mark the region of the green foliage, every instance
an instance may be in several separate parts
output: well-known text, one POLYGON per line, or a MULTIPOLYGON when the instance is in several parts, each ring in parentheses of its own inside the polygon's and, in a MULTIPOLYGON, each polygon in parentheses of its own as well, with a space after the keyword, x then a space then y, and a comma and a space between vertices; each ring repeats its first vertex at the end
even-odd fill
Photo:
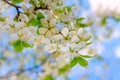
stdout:
POLYGON ((23 52, 21 51, 25 48, 30 48, 34 47, 25 41, 21 40, 18 40, 12 43, 9 43, 15 48, 13 49, 17 52, 23 52))
POLYGON ((5 18, 1 17, 0 16, 0 21, 3 22, 5 21, 5 18))
POLYGON ((69 14, 72 10, 70 6, 66 6, 61 9, 59 8, 55 10, 57 11, 61 14, 66 14, 66 10, 69 14))
POLYGON ((87 58, 93 58, 97 55, 92 56, 88 55, 81 55, 82 57, 87 58))
POLYGON ((76 21, 77 23, 81 23, 85 18, 81 17, 82 18, 77 18, 76 21))
POLYGON ((51 75, 47 75, 44 79, 45 80, 55 80, 51 75))
POLYGON ((42 27, 43 26, 41 22, 39 21, 43 18, 45 18, 45 17, 40 11, 37 15, 37 18, 32 18, 29 22, 29 24, 33 26, 37 26, 38 28, 38 29, 42 27))
POLYGON ((86 46, 88 46, 94 42, 86 42, 86 46))
POLYGON ((82 23, 82 20, 83 22, 84 18, 77 18, 76 21, 76 27, 83 28, 87 27, 88 25, 82 23))
POLYGON ((87 67, 88 63, 84 58, 80 56, 81 57, 76 57, 71 61, 70 66, 73 67, 77 64, 78 64, 84 67, 87 67))
POLYGON ((38 25, 40 21, 36 18, 32 18, 29 22, 32 26, 38 26, 38 25))
POLYGON ((45 18, 45 17, 40 11, 37 15, 37 19, 39 19, 39 20, 43 18, 45 18))
POLYGON ((69 14, 72 10, 70 6, 65 6, 63 9, 64 13, 66 10, 69 14))
POLYGON ((67 63, 66 65, 59 69, 59 73, 62 74, 63 74, 70 69, 70 67, 67 63))
POLYGON ((18 4, 22 2, 24 0, 12 0, 12 4, 18 4))
POLYGON ((107 18, 109 17, 104 17, 101 22, 101 26, 102 24, 103 26, 107 24, 107 18))
POLYGON ((62 74, 63 74, 67 71, 71 69, 73 67, 78 64, 82 66, 83 67, 87 67, 88 63, 87 60, 83 59, 86 58, 92 58, 96 56, 83 55, 78 56, 80 57, 74 57, 74 59, 69 63, 71 64, 66 64, 66 65, 59 69, 59 73, 62 74))

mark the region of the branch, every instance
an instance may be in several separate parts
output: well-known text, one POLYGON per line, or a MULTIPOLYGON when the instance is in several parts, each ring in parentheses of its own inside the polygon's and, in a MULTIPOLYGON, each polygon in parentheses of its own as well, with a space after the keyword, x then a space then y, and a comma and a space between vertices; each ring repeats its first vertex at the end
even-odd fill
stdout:
POLYGON ((21 7, 8 2, 7 0, 3 0, 4 2, 16 8, 21 8, 21 7))
MULTIPOLYGON (((18 6, 11 3, 8 1, 12 1, 10 0, 3 0, 3 1, 11 6, 12 6, 16 9, 17 13, 16 17, 15 17, 17 20, 21 12, 20 13, 19 8, 23 8, 20 6, 18 6)), ((35 7, 34 11, 41 10, 39 9, 44 10, 50 10, 47 5, 43 7, 39 6, 41 7, 35 7)))
POLYGON ((35 10, 36 11, 37 10, 41 10, 39 9, 44 10, 50 10, 47 5, 43 7, 39 6, 41 7, 35 7, 34 11, 35 10))
POLYGON ((20 13, 19 8, 23 8, 20 6, 18 6, 11 3, 6 0, 3 0, 3 1, 11 6, 12 6, 16 9, 17 13, 16 17, 14 18, 18 19, 19 16, 21 12, 20 13))

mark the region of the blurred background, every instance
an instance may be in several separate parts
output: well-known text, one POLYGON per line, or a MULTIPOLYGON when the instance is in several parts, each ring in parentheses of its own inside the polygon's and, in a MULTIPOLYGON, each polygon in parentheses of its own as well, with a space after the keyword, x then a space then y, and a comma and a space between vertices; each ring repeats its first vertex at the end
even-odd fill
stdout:
MULTIPOLYGON (((78 15, 82 17, 85 17, 86 21, 84 21, 92 27, 90 31, 94 36, 93 37, 94 42, 93 45, 93 49, 96 51, 94 51, 97 55, 95 58, 91 59, 89 59, 89 64, 87 68, 84 68, 78 65, 77 65, 74 67, 72 69, 67 80, 120 80, 120 4, 120 0, 67 0, 66 3, 68 5, 72 5, 77 2, 78 4, 79 2, 80 12, 77 12, 78 15)), ((41 70, 41 68, 39 64, 39 59, 34 52, 35 51, 31 49, 27 49, 23 51, 23 54, 18 54, 13 51, 13 46, 12 48, 9 44, 8 46, 8 38, 7 34, 1 31, 0 34, 0 80, 7 80, 3 77, 9 77, 9 79, 8 80, 16 80, 15 75, 14 77, 14 73, 17 73, 18 77, 21 77, 17 80, 40 80, 40 78, 38 78, 38 74, 41 70), (23 75, 23 79, 22 77, 23 75), (25 79, 24 77, 25 75, 25 79)), ((10 15, 14 16, 14 9, 11 8, 13 11, 10 15)), ((3 15, 8 15, 8 14, 10 10, 8 12, 3 15)), ((60 80, 59 78, 56 80, 60 80)))

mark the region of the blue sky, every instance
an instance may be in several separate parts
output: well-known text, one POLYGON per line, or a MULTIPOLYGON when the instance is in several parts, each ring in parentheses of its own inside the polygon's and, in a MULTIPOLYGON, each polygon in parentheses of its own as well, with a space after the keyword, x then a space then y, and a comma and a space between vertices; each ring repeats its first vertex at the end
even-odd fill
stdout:
MULTIPOLYGON (((81 67, 78 65, 77 65, 72 69, 70 74, 69 76, 70 80, 119 80, 120 78, 120 57, 118 56, 120 52, 116 53, 116 48, 120 46, 120 24, 119 22, 115 22, 115 24, 114 29, 115 29, 113 34, 111 38, 107 40, 103 41, 100 41, 100 43, 104 49, 103 50, 101 54, 100 55, 102 59, 98 58, 91 59, 89 62, 89 66, 86 68, 81 67), (118 32, 118 33, 115 32, 119 31, 118 32)), ((11 60, 13 65, 11 67, 5 66, 7 65, 0 66, 0 76, 4 75, 5 74, 12 69, 17 69, 19 65, 19 63, 18 65, 16 59, 7 59, 7 60, 9 64, 9 60, 10 62, 11 60), (17 65, 14 65, 15 64, 17 65)), ((90 8, 91 6, 88 1, 88 0, 82 0, 81 6, 83 11, 84 10, 90 8)), ((2 49, 7 47, 8 45, 6 38, 2 40, 0 40, 0 51, 1 53, 2 49)), ((29 67, 34 67, 35 63, 35 61, 34 57, 32 58, 28 61, 29 62, 25 64, 25 69, 29 67)), ((35 73, 31 74, 33 79, 34 80, 35 80, 35 79, 37 75, 38 74, 35 73)), ((34 53, 30 50, 29 49, 27 53, 33 54, 34 53)), ((42 68, 38 67, 34 70, 36 71, 41 69, 42 68)), ((24 54, 24 58, 26 56, 30 54, 28 54, 24 54)), ((31 75, 27 72, 26 73, 27 75, 31 75)), ((23 57, 22 55, 17 55, 22 57, 23 57)), ((72 0, 73 2, 75 1, 73 0, 72 0)), ((98 0, 94 1, 96 2, 98 0)), ((118 51, 120 51, 119 49, 118 51)), ((91 1, 93 0, 90 0, 91 1)))

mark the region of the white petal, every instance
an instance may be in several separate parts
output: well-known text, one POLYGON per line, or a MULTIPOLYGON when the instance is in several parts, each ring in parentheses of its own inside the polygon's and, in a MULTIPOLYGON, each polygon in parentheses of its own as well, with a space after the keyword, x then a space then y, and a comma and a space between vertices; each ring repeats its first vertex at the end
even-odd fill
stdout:
POLYGON ((55 19, 51 19, 50 24, 50 26, 55 27, 56 25, 56 20, 55 19))
POLYGON ((68 28, 63 28, 61 32, 65 38, 67 36, 69 31, 68 28))

